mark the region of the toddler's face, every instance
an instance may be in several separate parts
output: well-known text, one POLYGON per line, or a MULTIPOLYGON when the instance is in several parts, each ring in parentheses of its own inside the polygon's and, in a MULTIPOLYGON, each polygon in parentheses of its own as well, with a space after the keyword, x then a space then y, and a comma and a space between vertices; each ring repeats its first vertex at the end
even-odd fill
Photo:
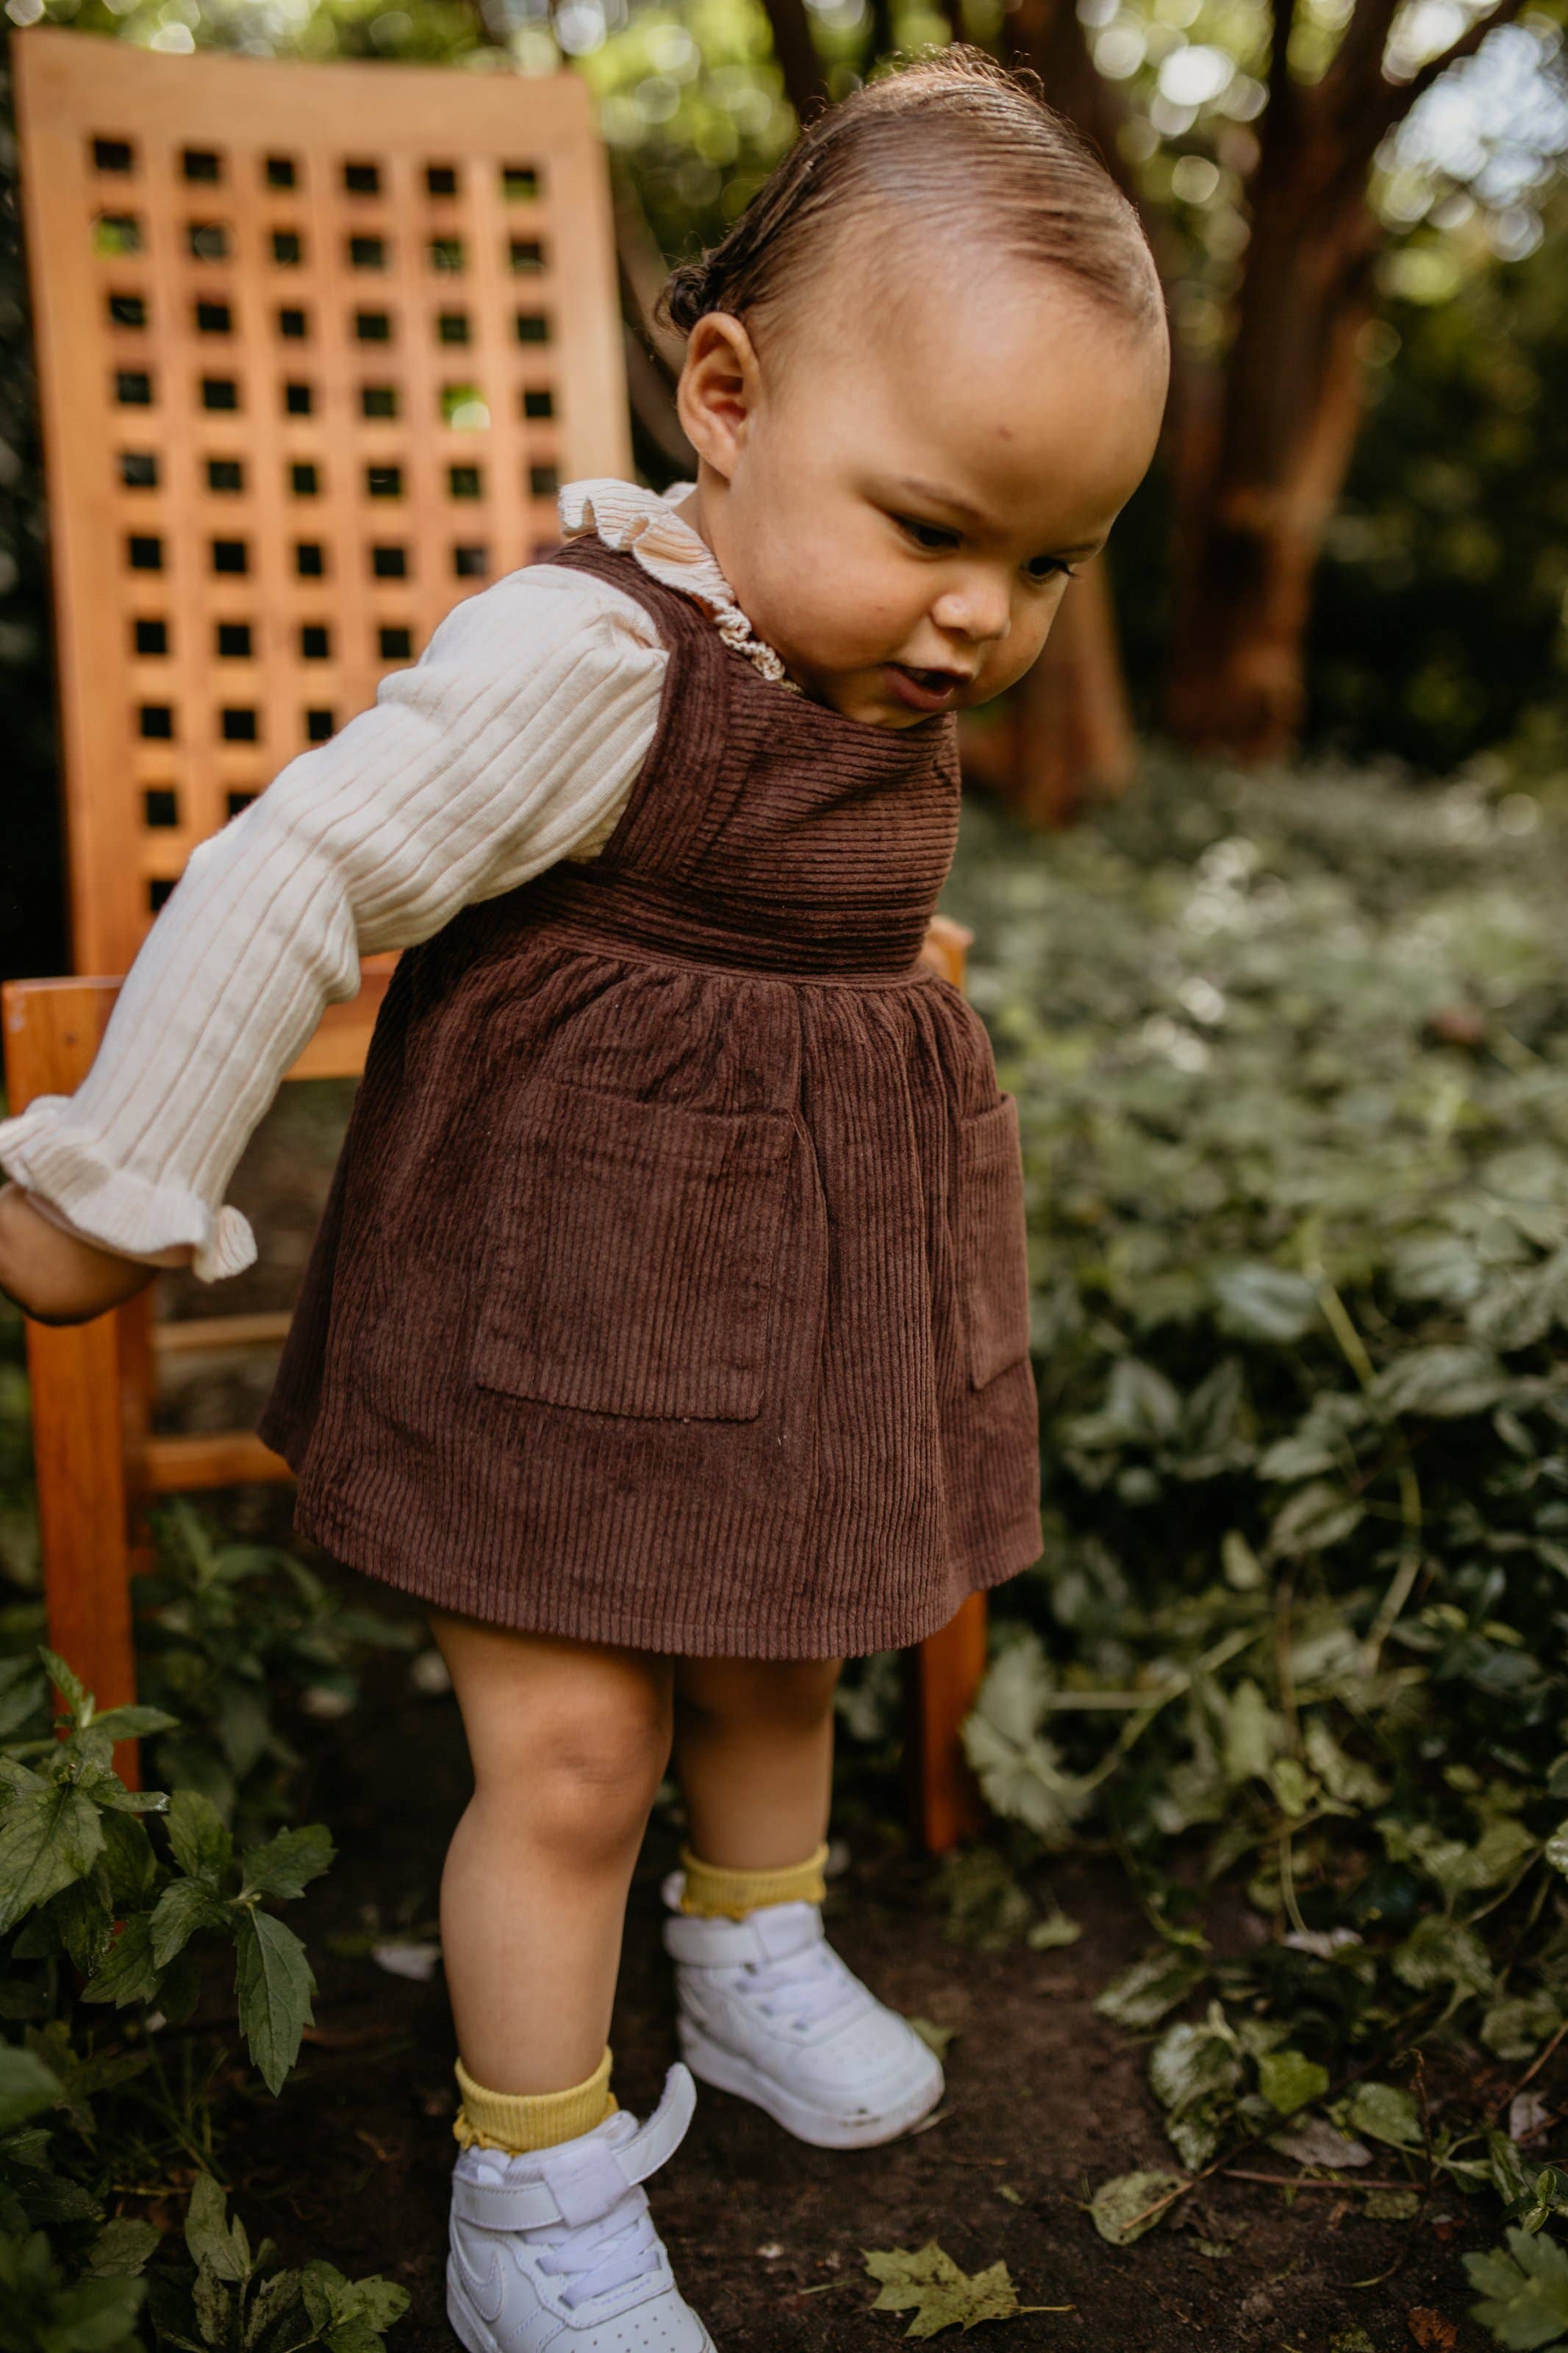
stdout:
POLYGON ((1073 573, 1099 548, 1152 457, 1167 385, 1163 331, 1135 328, 1079 296, 1058 273, 1008 260, 966 273, 929 250, 921 264, 873 281, 864 263, 828 271, 822 301, 808 317, 798 309, 754 343, 738 319, 710 313, 693 329, 680 389, 681 418, 700 459, 698 489, 680 511, 707 538, 745 614, 807 693, 855 720, 896 730, 994 698, 1024 673, 1040 651, 1073 573))

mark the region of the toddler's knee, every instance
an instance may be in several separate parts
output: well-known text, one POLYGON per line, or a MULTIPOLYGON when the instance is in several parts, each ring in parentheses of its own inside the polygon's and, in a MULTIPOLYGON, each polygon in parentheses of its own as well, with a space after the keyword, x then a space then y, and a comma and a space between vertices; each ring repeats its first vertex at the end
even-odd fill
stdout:
POLYGON ((682 1705, 716 1727, 767 1725, 805 1735, 832 1711, 834 1692, 841 1672, 842 1660, 773 1661, 703 1660, 682 1662, 679 1689, 682 1705))
POLYGON ((641 1835, 670 1755, 671 1728, 668 1701, 655 1695, 631 1703, 595 1695, 552 1704, 533 1725, 510 1799, 525 1814, 531 1836, 580 1852, 617 1850, 641 1835))

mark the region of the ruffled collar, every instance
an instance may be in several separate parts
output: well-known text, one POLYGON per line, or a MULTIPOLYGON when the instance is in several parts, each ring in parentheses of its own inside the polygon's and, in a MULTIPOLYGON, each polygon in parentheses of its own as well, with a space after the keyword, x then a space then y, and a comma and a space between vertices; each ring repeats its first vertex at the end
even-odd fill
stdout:
POLYGON ((711 550, 697 531, 673 512, 696 487, 689 481, 676 483, 662 496, 640 485, 615 478, 580 480, 565 486, 558 493, 558 512, 563 538, 571 540, 594 533, 610 548, 628 551, 651 576, 693 598, 710 614, 724 641, 752 661, 763 676, 799 693, 776 650, 755 636, 711 550))

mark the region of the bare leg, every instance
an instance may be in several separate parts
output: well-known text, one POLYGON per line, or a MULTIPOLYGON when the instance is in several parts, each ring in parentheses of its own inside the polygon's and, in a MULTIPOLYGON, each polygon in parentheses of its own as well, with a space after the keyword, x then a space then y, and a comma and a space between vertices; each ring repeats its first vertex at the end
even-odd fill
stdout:
POLYGON ((468 1618, 429 1609, 430 1630, 452 1676, 470 1753, 476 1788, 447 1849, 439 1897, 443 1953, 459 2051, 468 2072, 491 2090, 530 2094, 577 2085, 599 2065, 608 2035, 630 1878, 671 1745, 672 1661, 658 1654, 510 1631, 468 1618))
POLYGON ((687 1807, 689 1848, 706 1862, 741 1870, 785 1868, 813 1852, 826 1835, 831 1793, 834 1723, 833 1695, 843 1661, 759 1661, 700 1658, 679 1660, 675 1666, 674 1759, 687 1807))

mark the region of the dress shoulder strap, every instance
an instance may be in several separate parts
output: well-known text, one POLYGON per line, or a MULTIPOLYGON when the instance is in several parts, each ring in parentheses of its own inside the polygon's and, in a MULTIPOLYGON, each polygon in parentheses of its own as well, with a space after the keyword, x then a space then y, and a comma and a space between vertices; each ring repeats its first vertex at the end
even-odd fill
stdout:
POLYGON ((654 578, 630 552, 609 548, 595 535, 584 534, 538 560, 599 577, 631 597, 649 614, 668 653, 658 718, 647 753, 615 828, 585 873, 604 879, 629 868, 666 872, 679 869, 723 758, 732 681, 732 658, 711 620, 692 598, 654 578))

